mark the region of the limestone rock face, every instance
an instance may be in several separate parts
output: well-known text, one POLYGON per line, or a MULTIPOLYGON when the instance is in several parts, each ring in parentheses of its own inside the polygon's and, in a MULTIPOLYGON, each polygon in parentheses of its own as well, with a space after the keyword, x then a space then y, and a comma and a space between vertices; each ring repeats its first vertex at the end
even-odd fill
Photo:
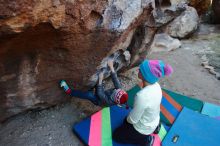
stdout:
MULTIPOLYGON (((153 0, 5 0, 0 3, 0 116, 0 122, 11 116, 30 109, 38 109, 44 108, 64 102, 68 99, 58 85, 59 80, 64 79, 75 88, 82 89, 87 89, 95 85, 97 81, 97 74, 101 68, 106 67, 106 62, 109 57, 113 57, 117 65, 116 70, 127 69, 136 65, 145 57, 159 26, 165 25, 181 14, 184 9, 174 8, 171 13, 164 10, 164 15, 154 15, 152 11, 157 8, 151 6, 153 0), (156 20, 158 16, 164 18, 158 27, 156 20)), ((105 77, 109 77, 109 71, 107 68, 105 77)), ((171 2, 167 0, 167 3, 171 6, 171 2)))

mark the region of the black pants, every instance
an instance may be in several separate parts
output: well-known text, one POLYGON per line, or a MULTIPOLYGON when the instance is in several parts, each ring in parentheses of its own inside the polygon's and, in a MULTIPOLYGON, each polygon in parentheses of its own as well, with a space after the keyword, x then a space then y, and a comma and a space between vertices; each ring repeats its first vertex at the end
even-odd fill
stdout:
POLYGON ((147 144, 149 139, 149 136, 151 135, 144 135, 140 133, 136 130, 134 129, 133 125, 127 122, 126 117, 122 125, 116 129, 113 133, 113 140, 119 143, 132 144, 137 144, 141 146, 143 145, 143 146, 147 144))

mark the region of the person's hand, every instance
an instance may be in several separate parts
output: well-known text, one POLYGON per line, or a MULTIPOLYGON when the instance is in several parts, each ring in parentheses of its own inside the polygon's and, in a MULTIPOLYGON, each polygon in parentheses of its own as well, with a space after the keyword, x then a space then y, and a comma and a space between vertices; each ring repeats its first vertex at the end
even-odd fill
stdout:
POLYGON ((108 61, 108 65, 111 71, 114 72, 115 72, 114 68, 113 64, 114 65, 113 59, 109 59, 108 61))
POLYGON ((101 83, 104 77, 104 71, 101 71, 98 76, 99 78, 99 83, 101 83))
POLYGON ((113 59, 108 59, 108 63, 107 61, 109 67, 113 67, 113 59))

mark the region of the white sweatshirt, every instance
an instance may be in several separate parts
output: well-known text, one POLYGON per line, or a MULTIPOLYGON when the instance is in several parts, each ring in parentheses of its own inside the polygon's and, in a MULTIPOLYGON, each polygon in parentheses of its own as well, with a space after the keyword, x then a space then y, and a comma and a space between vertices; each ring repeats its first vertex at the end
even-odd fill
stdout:
POLYGON ((162 97, 162 91, 160 85, 156 82, 155 84, 149 85, 145 87, 137 93, 135 98, 134 105, 132 110, 129 114, 127 118, 127 121, 132 124, 133 124, 134 128, 140 133, 146 135, 153 133, 157 126, 158 126, 160 118, 160 105, 162 97))

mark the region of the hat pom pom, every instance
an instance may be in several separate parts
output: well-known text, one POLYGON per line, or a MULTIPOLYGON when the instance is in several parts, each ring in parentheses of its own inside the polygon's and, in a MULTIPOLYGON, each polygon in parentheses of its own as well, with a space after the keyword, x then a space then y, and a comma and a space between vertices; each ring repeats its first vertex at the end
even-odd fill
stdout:
POLYGON ((166 64, 164 68, 164 72, 166 76, 169 76, 171 73, 172 75, 173 69, 169 64, 166 64))

